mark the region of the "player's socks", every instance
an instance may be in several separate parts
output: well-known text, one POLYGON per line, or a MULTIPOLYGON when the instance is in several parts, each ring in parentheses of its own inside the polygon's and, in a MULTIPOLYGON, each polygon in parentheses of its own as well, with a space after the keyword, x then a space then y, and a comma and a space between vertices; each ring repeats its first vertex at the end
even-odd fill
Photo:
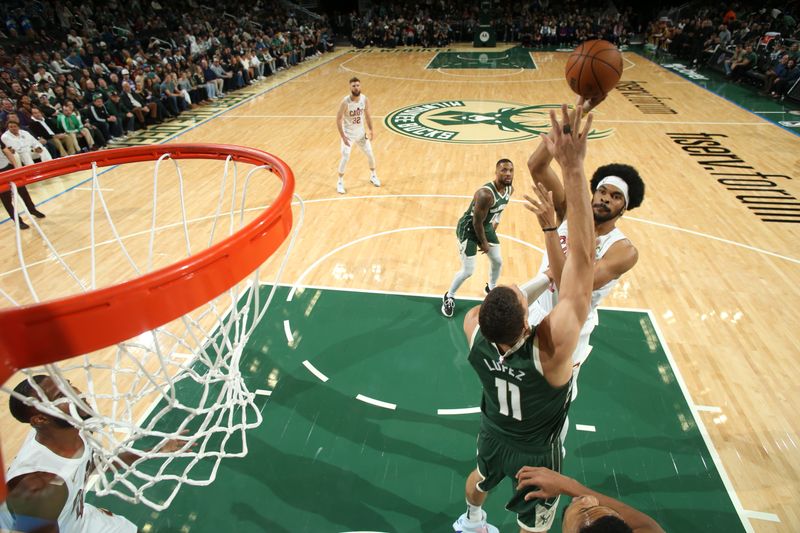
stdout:
POLYGON ((469 522, 479 522, 485 518, 485 516, 482 511, 482 507, 479 505, 473 505, 467 500, 467 508, 466 517, 469 522))

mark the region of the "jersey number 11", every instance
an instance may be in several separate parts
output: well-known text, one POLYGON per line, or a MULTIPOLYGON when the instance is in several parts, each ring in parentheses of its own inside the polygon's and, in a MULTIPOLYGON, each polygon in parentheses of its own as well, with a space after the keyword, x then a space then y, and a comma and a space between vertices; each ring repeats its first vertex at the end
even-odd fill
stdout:
POLYGON ((520 391, 517 385, 511 383, 496 377, 495 382, 497 388, 499 409, 502 415, 509 416, 508 396, 511 395, 511 416, 515 419, 521 421, 522 419, 520 395, 520 391))

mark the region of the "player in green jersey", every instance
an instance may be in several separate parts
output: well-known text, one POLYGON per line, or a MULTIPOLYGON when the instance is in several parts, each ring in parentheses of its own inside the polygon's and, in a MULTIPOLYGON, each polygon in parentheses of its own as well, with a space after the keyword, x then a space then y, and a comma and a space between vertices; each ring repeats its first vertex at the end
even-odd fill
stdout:
POLYGON ((515 476, 523 466, 540 466, 560 471, 561 451, 560 434, 571 400, 572 354, 588 312, 592 287, 594 237, 590 202, 585 192, 584 162, 587 136, 591 128, 592 114, 581 129, 581 107, 570 114, 564 104, 560 124, 555 112, 551 111, 552 132, 550 137, 543 136, 543 141, 562 169, 570 233, 570 248, 562 274, 559 301, 550 314, 533 330, 528 322, 528 307, 547 286, 549 279, 543 273, 524 285, 498 286, 489 293, 481 305, 470 310, 464 319, 464 331, 470 346, 469 361, 482 383, 481 424, 478 440, 477 468, 469 475, 466 485, 467 511, 452 525, 457 532, 492 532, 497 530, 488 524, 482 506, 487 494, 505 478, 510 478, 514 494, 505 507, 516 513, 521 531, 548 532, 553 520, 559 497, 525 499, 526 493, 536 490, 534 486, 517 490, 515 476))
POLYGON ((453 316, 455 302, 454 297, 457 290, 474 272, 476 255, 478 250, 488 255, 490 260, 490 279, 485 289, 487 293, 494 288, 499 277, 502 264, 499 241, 495 232, 502 213, 509 202, 513 189, 514 164, 508 159, 501 159, 496 164, 495 181, 487 183, 477 190, 467 210, 459 220, 456 229, 462 268, 455 276, 448 291, 444 294, 441 312, 448 317, 453 316))

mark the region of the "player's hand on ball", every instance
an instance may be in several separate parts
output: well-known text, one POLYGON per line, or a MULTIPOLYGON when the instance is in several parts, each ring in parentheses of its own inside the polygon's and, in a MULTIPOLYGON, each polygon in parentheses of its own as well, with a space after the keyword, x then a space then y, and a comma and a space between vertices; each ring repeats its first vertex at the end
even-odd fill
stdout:
POLYGON ((607 98, 607 94, 602 95, 593 97, 585 101, 582 96, 578 99, 581 103, 583 110, 583 114, 587 114, 595 108, 602 102, 607 98))
POLYGON ((593 115, 589 114, 582 132, 579 128, 582 115, 582 108, 577 106, 571 116, 567 104, 562 104, 562 122, 558 120, 554 110, 550 111, 552 130, 547 134, 541 134, 542 139, 546 146, 549 153, 559 164, 563 168, 573 165, 583 165, 586 151, 586 140, 592 124, 593 115))

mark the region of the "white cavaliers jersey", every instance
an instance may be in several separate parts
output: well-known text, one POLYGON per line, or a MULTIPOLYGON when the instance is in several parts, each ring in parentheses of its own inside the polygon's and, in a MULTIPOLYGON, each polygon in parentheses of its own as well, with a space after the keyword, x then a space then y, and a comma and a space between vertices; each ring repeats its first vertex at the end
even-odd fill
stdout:
MULTIPOLYGON (((85 502, 86 482, 93 469, 93 451, 81 437, 84 443, 84 450, 80 457, 68 458, 57 455, 35 439, 36 431, 31 429, 17 455, 11 463, 6 473, 6 480, 35 472, 53 473, 65 482, 68 494, 65 504, 58 517, 59 533, 136 533, 137 527, 120 515, 110 515, 85 502)), ((13 527, 14 519, 5 503, 0 508, 0 527, 6 527, 6 522, 10 521, 13 527)))
POLYGON ((351 140, 358 140, 366 135, 364 123, 365 118, 366 98, 365 94, 360 94, 357 100, 353 101, 349 95, 344 98, 342 102, 346 104, 346 109, 344 113, 343 122, 343 128, 346 136, 351 140))
MULTIPOLYGON (((532 324, 537 324, 551 311, 558 301, 558 291, 552 283, 550 288, 540 295, 532 307, 529 320, 532 324)), ((602 300, 618 282, 618 277, 611 280, 606 284, 592 292, 589 315, 581 330, 582 335, 590 333, 599 322, 597 308, 602 300)), ((627 238, 617 227, 610 232, 596 238, 595 251, 595 262, 599 261, 616 242, 627 238)), ((568 243, 568 231, 567 222, 565 219, 557 230, 562 251, 566 254, 568 243)), ((550 266, 546 250, 538 273, 546 271, 550 266)))

